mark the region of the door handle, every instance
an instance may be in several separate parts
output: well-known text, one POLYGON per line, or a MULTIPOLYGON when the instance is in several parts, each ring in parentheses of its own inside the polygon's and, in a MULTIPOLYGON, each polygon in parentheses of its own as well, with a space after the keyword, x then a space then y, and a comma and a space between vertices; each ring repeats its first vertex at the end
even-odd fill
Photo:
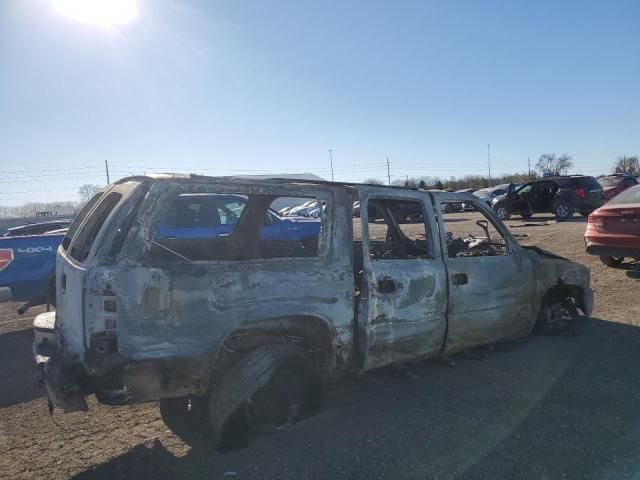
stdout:
POLYGON ((398 290, 398 285, 396 281, 392 278, 388 276, 384 276, 380 278, 379 277, 377 286, 378 292, 384 294, 389 294, 394 293, 398 290))
POLYGON ((461 285, 468 284, 468 277, 466 273, 457 273, 452 275, 452 284, 455 285, 461 285))

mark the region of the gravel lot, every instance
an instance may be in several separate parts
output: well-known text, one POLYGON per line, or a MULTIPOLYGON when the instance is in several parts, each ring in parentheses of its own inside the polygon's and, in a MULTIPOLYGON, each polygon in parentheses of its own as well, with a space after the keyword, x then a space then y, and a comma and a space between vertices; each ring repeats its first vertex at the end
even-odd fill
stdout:
MULTIPOLYGON (((41 310, 33 309, 23 317, 15 315, 16 304, 0 304, 0 478, 200 479, 239 478, 289 478, 293 479, 344 478, 489 479, 638 478, 640 467, 640 310, 639 295, 640 265, 629 264, 617 270, 604 267, 596 258, 584 255, 583 234, 586 220, 581 217, 558 224, 552 218, 534 217, 526 227, 519 218, 507 222, 523 243, 541 246, 591 267, 596 299, 594 317, 559 337, 532 336, 524 340, 479 349, 444 360, 432 360, 399 368, 382 369, 339 384, 329 394, 320 414, 276 433, 254 438, 248 448, 224 455, 198 448, 192 449, 164 428, 156 403, 120 408, 100 406, 91 398, 89 413, 64 414, 57 410, 50 419, 44 390, 37 387, 37 373, 31 357, 31 322, 41 310)), ((472 226, 468 214, 449 214, 446 220, 464 232, 465 225, 472 226)))

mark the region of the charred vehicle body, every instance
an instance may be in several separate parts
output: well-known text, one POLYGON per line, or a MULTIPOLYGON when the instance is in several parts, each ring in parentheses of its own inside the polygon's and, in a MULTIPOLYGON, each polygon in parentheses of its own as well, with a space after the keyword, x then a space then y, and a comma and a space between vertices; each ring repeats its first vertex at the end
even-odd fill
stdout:
POLYGON ((364 371, 389 364, 433 356, 527 335, 534 327, 553 328, 581 312, 589 316, 593 304, 588 268, 537 248, 521 247, 485 203, 470 195, 377 186, 289 180, 256 180, 193 176, 149 176, 120 179, 80 213, 57 252, 57 308, 52 335, 36 335, 35 352, 45 375, 50 402, 67 412, 87 409, 85 397, 93 393, 101 403, 119 405, 159 399, 164 423, 186 439, 193 428, 208 432, 217 445, 246 441, 250 432, 273 429, 315 409, 323 384, 345 372, 364 371), (234 210, 234 229, 226 235, 206 238, 169 238, 158 228, 178 196, 196 194, 237 195, 246 200, 234 210), (283 196, 315 200, 324 205, 314 241, 293 236, 263 235, 272 204, 283 196), (448 203, 472 204, 478 216, 477 233, 465 237, 440 213, 448 203), (393 212, 419 209, 421 223, 400 223, 393 212), (353 201, 361 203, 362 220, 352 219, 353 201))

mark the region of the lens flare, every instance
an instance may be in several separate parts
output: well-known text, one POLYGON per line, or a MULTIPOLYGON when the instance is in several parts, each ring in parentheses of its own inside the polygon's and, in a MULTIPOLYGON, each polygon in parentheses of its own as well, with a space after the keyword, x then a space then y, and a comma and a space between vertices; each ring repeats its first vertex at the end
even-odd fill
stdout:
POLYGON ((127 24, 136 20, 139 13, 137 2, 136 0, 51 0, 56 11, 63 15, 80 22, 107 27, 127 24))

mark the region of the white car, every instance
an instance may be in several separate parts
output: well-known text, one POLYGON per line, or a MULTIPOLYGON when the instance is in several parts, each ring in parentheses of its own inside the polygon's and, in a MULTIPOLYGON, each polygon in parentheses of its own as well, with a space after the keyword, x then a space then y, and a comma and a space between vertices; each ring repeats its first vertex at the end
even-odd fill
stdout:
MULTIPOLYGON (((493 199, 501 195, 506 194, 509 184, 502 184, 497 186, 485 188, 475 191, 472 195, 487 203, 490 206, 493 199)), ((464 210, 468 210, 471 206, 463 202, 462 206, 464 210)))

